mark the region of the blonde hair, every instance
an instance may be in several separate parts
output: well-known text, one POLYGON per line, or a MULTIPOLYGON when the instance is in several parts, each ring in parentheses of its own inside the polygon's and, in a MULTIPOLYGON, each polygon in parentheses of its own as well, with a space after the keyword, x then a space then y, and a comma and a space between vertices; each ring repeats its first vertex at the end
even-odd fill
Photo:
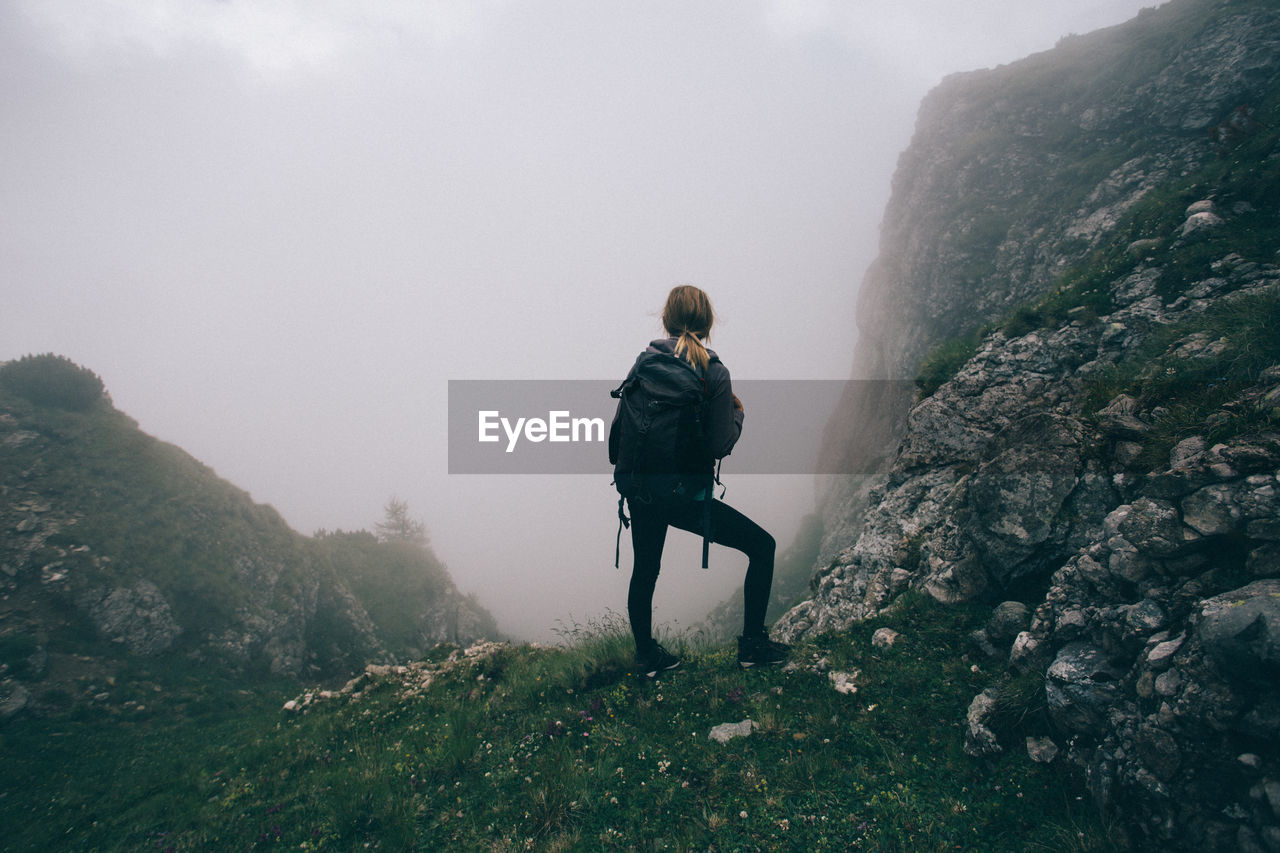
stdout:
POLYGON ((675 347, 675 355, 683 357, 698 368, 705 370, 709 363, 709 355, 702 341, 709 336, 714 320, 714 315, 709 299, 704 291, 691 285, 679 285, 671 290, 662 313, 663 325, 669 335, 678 338, 675 347))

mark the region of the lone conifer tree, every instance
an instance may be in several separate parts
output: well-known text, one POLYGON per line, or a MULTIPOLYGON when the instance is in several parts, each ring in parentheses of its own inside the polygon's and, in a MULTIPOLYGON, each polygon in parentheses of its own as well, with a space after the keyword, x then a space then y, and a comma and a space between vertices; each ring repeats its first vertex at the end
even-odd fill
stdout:
POLYGON ((377 524, 377 535, 379 540, 384 542, 393 541, 406 542, 419 546, 426 546, 428 539, 424 524, 410 517, 407 503, 393 496, 385 507, 385 520, 377 524))

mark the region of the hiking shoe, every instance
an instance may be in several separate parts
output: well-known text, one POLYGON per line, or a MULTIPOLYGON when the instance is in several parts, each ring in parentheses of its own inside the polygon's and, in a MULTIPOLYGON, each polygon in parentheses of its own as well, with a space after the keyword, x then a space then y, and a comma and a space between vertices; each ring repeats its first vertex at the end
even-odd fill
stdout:
POLYGON ((655 642, 650 645, 646 651, 637 653, 636 660, 637 666, 646 677, 653 678, 661 671, 673 669, 679 666, 680 659, 666 650, 659 644, 655 642))
POLYGON ((786 660, 790 651, 789 645, 771 640, 764 634, 750 637, 744 636, 738 638, 738 652, 737 657, 738 665, 742 668, 748 668, 754 666, 770 666, 779 664, 786 660))

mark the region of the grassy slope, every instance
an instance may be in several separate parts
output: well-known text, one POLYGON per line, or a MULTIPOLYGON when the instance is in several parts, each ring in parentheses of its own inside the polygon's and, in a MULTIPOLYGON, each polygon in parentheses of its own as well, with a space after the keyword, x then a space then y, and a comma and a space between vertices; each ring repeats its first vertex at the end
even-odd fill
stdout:
POLYGON ((440 668, 429 687, 408 686, 422 676, 373 679, 358 698, 321 699, 296 716, 280 711, 287 687, 267 684, 250 693, 201 684, 171 685, 112 716, 20 721, 5 730, 0 820, 8 829, 7 850, 290 849, 661 849, 948 850, 1109 849, 1109 839, 1060 767, 1033 765, 1020 749, 993 762, 971 759, 962 752, 962 723, 969 698, 994 679, 965 662, 963 638, 979 614, 915 599, 899 613, 796 651, 796 661, 827 657, 833 670, 860 671, 855 695, 837 693, 825 675, 807 669, 738 671, 727 649, 690 650, 684 666, 653 682, 631 674, 628 632, 620 625, 597 626, 559 648, 503 647, 494 655, 440 668), (753 719, 759 731, 722 745, 707 739, 714 724, 753 719), (870 635, 882 623, 904 632, 896 647, 873 650, 870 635))
MULTIPOLYGON (((271 507, 253 503, 249 495, 218 477, 215 472, 176 447, 145 434, 125 415, 109 407, 89 412, 71 412, 37 406, 0 391, 0 408, 14 416, 20 428, 40 433, 42 439, 7 448, 0 461, 6 481, 52 505, 59 514, 78 517, 79 522, 55 539, 56 544, 90 546, 87 553, 108 559, 73 568, 74 573, 89 573, 105 582, 128 584, 140 577, 150 579, 167 595, 189 640, 223 625, 243 603, 244 592, 235 561, 249 555, 293 568, 304 561, 302 541, 271 507)), ((277 591, 287 594, 291 589, 287 584, 277 591)))

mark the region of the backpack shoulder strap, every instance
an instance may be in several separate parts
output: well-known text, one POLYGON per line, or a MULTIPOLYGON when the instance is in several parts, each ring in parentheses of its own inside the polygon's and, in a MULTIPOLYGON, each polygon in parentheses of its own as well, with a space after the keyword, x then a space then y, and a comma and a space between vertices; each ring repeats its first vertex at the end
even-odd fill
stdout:
POLYGON ((641 367, 647 353, 642 351, 637 357, 631 368, 621 384, 610 392, 610 396, 615 399, 620 398, 630 386, 634 384, 637 380, 637 375, 641 367))

